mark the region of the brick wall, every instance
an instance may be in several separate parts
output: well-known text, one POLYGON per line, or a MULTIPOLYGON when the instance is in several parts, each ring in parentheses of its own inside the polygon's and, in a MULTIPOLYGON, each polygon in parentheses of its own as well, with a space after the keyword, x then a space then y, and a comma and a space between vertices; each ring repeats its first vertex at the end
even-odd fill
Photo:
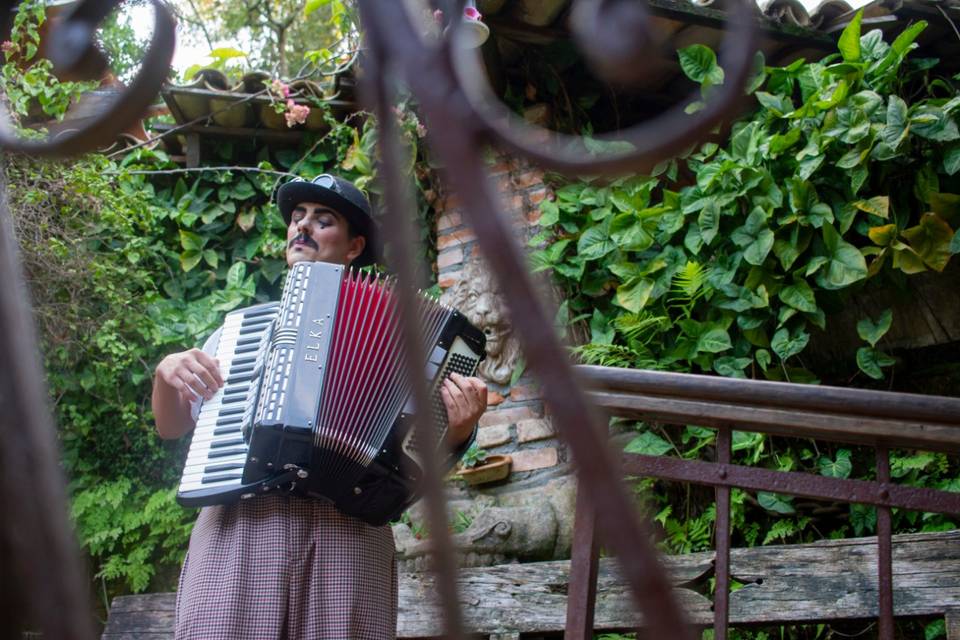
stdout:
MULTIPOLYGON (((487 411, 480 421, 478 444, 491 453, 512 455, 513 465, 510 480, 523 479, 545 473, 566 462, 566 451, 556 437, 549 418, 545 413, 537 383, 525 373, 512 387, 487 381, 490 391, 487 411)), ((502 204, 510 215, 520 238, 526 240, 538 231, 539 203, 553 195, 543 181, 543 171, 519 160, 497 155, 490 163, 489 171, 496 183, 502 204)), ((459 203, 454 195, 438 194, 434 204, 437 210, 437 273, 439 286, 445 290, 457 284, 462 276, 464 265, 479 258, 479 250, 473 230, 467 225, 459 203)))

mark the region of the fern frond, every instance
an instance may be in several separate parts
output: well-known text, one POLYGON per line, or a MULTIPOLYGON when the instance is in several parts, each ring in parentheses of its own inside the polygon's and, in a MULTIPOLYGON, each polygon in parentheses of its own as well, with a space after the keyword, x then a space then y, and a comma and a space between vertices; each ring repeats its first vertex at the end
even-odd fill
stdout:
POLYGON ((615 318, 614 325, 618 332, 631 344, 635 343, 645 345, 656 335, 668 329, 670 325, 668 316, 656 315, 646 310, 642 310, 638 313, 625 313, 615 318))
POLYGON ((700 299, 712 293, 712 288, 708 281, 711 269, 695 261, 688 261, 674 276, 671 284, 671 288, 668 297, 668 307, 680 307, 686 316, 689 316, 695 303, 700 299))
POLYGON ((580 345, 572 350, 575 355, 579 357, 582 363, 586 364, 626 368, 651 369, 659 369, 659 363, 649 350, 639 350, 620 345, 591 344, 580 345))

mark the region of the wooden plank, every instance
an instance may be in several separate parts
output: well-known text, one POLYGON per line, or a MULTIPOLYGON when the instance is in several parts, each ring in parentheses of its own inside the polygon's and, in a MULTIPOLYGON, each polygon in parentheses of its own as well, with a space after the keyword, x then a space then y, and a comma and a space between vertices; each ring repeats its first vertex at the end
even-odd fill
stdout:
POLYGON ((671 396, 643 395, 631 392, 588 391, 588 395, 595 405, 616 416, 671 423, 718 427, 733 424, 742 431, 756 431, 789 437, 807 437, 835 442, 874 446, 881 444, 889 446, 955 453, 960 451, 960 428, 949 425, 891 419, 868 418, 821 412, 751 406, 732 402, 691 400, 671 396))
MULTIPOLYGON (((733 550, 731 558, 733 577, 747 585, 731 595, 731 618, 732 622, 784 622, 820 619, 870 618, 877 615, 877 550, 874 537, 823 542, 811 545, 795 545, 733 550)), ((960 605, 960 531, 932 534, 911 534, 894 536, 893 557, 894 608, 896 616, 943 615, 947 610, 960 605)))
MULTIPOLYGON (((559 631, 565 628, 570 561, 555 561, 460 570, 458 581, 465 628, 469 631, 490 634, 518 631, 528 633, 559 631)), ((434 637, 442 634, 441 609, 435 596, 433 577, 427 574, 402 574, 400 582, 398 637, 434 637)), ((624 628, 634 625, 639 618, 625 584, 616 571, 614 560, 607 558, 600 561, 595 610, 595 628, 624 628)), ((675 585, 689 583, 712 570, 712 552, 666 558, 664 564, 675 585)), ((689 589, 679 588, 677 595, 683 609, 688 612, 696 612, 698 619, 712 619, 709 599, 689 589)))
MULTIPOLYGON (((862 538, 801 545, 774 546, 731 550, 730 575, 746 586, 730 594, 730 624, 765 623, 776 624, 876 617, 877 606, 876 538, 862 538)), ((557 632, 564 628, 570 564, 567 560, 461 570, 458 578, 465 625, 470 632, 489 634, 557 632)), ((897 616, 936 616, 960 609, 960 531, 940 533, 898 535, 893 538, 894 611, 897 616)), ((173 629, 174 594, 151 594, 115 598, 103 640, 166 640, 173 629)), ((440 634, 440 609, 433 593, 433 579, 426 574, 406 573, 400 575, 398 638, 434 637, 440 634)), ((662 558, 689 619, 697 625, 712 625, 711 600, 693 589, 713 574, 713 552, 662 558)), ((601 630, 637 628, 643 624, 612 558, 600 560, 594 628, 601 630)))

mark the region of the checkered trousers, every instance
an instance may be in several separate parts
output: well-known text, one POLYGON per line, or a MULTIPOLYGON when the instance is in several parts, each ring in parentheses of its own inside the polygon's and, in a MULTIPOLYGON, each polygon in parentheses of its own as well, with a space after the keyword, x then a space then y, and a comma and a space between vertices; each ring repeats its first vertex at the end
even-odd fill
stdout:
POLYGON ((178 590, 176 610, 176 640, 378 640, 395 638, 397 611, 397 579, 394 542, 390 526, 373 527, 340 512, 327 502, 286 496, 265 496, 226 506, 215 506, 202 509, 193 531, 178 590))

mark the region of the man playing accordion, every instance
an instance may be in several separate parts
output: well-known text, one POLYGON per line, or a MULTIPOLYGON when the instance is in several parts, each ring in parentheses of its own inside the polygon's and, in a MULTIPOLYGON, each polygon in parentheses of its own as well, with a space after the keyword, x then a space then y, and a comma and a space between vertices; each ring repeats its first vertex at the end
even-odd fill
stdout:
MULTIPOLYGON (((396 632, 397 582, 394 541, 389 525, 373 526, 340 512, 328 501, 274 493, 230 504, 203 507, 194 526, 177 593, 176 636, 177 640, 366 639, 394 638, 396 632)), ((289 266, 301 261, 317 261, 362 267, 376 262, 377 230, 367 197, 348 180, 324 174, 310 181, 293 180, 277 190, 277 205, 287 225, 286 259, 289 266)), ((155 369, 152 404, 159 435, 164 438, 179 438, 194 429, 196 409, 201 399, 210 399, 225 384, 217 360, 197 348, 166 356, 155 369)), ((472 440, 476 424, 486 407, 487 387, 480 379, 451 373, 439 390, 448 415, 447 448, 461 454, 472 440)))

